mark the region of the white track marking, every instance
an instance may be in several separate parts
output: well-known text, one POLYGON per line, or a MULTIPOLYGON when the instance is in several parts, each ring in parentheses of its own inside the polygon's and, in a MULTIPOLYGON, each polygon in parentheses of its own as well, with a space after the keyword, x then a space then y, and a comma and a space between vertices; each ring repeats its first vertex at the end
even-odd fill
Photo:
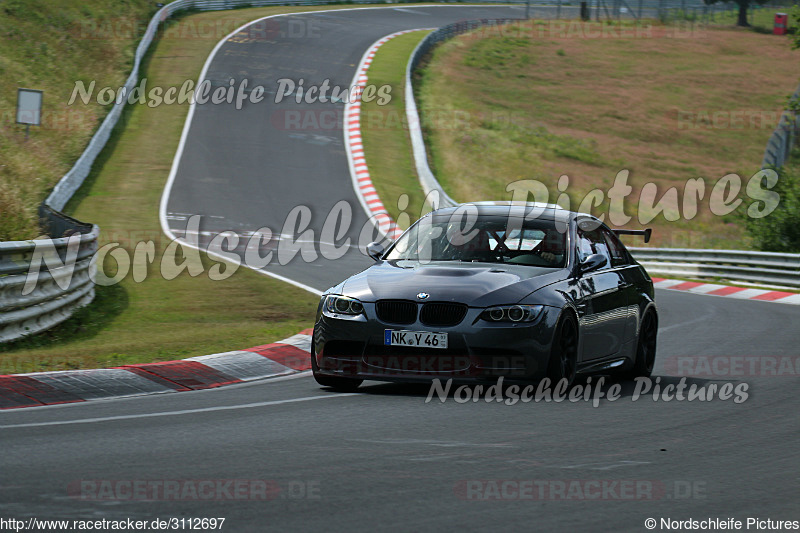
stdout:
POLYGON ((791 304, 800 305, 800 294, 794 294, 796 295, 786 297, 776 301, 779 301, 777 302, 791 304))
POLYGON ((189 414, 254 408, 326 399, 354 396, 358 396, 360 393, 338 393, 325 396, 317 396, 288 399, 227 406, 223 406, 153 413, 146 413, 130 415, 123 415, 73 420, 32 423, 9 425, 1 425, 0 429, 8 429, 38 427, 67 425, 93 423, 122 420, 137 419, 170 416, 177 416, 189 414))
POLYGON ((666 279, 653 283, 654 288, 661 289, 666 289, 676 285, 679 285, 685 283, 685 281, 679 280, 666 279))
POLYGON ((429 14, 411 9, 405 8, 393 8, 394 11, 406 12, 407 13, 423 15, 429 16, 429 14))
MULTIPOLYGON (((345 103, 344 114, 345 118, 343 128, 344 142, 353 188, 365 212, 381 234, 392 240, 396 239, 403 232, 391 218, 385 205, 378 195, 372 183, 365 157, 361 127, 361 101, 360 97, 355 103, 345 103), (377 202, 378 207, 370 207, 370 203, 377 202)), ((396 32, 387 35, 374 42, 365 52, 362 57, 351 82, 351 87, 359 87, 363 90, 366 86, 368 81, 368 71, 380 47, 397 36, 420 31, 431 31, 436 28, 418 28, 396 32)))
POLYGON ((713 284, 709 284, 705 284, 695 287, 691 288, 686 291, 698 294, 705 294, 713 291, 727 287, 723 285, 713 284))
POLYGON ((746 299, 751 299, 768 293, 773 291, 764 290, 760 289, 746 289, 744 290, 725 295, 725 297, 729 298, 746 299))

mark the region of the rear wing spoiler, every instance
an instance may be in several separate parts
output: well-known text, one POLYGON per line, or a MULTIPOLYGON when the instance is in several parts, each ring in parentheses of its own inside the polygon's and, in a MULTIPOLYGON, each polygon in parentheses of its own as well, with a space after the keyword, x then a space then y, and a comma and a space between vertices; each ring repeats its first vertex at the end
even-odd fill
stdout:
POLYGON ((652 232, 652 228, 647 228, 649 229, 641 230, 615 229, 611 230, 618 236, 625 235, 640 235, 644 237, 644 242, 649 243, 652 232))

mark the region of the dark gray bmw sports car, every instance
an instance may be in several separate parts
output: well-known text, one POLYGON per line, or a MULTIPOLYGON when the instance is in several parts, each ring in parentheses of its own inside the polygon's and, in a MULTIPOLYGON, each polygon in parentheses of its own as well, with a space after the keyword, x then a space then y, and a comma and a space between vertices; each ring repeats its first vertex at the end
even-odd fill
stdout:
POLYGON ((496 378, 574 380, 576 373, 616 371, 631 376, 649 376, 654 365, 658 319, 652 280, 619 241, 618 234, 640 234, 649 240, 649 230, 611 230, 594 216, 568 211, 552 205, 496 203, 478 203, 437 210, 421 218, 387 249, 374 242, 367 249, 376 264, 326 291, 320 302, 313 334, 312 369, 318 384, 344 390, 357 388, 363 380, 398 381, 429 381, 434 378, 476 381, 496 378))

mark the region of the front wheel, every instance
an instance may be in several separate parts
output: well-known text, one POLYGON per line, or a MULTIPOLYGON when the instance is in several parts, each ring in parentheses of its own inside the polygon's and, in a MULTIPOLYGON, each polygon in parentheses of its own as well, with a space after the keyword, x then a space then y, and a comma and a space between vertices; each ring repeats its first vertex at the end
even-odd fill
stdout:
POLYGON ((567 314, 560 321, 557 327, 555 335, 551 354, 548 365, 547 376, 551 381, 552 386, 556 386, 561 380, 566 380, 568 387, 572 385, 575 379, 577 367, 578 337, 578 333, 577 324, 571 314, 567 314))
POLYGON ((632 379, 639 377, 650 377, 653 370, 656 353, 656 349, 657 331, 658 327, 656 314, 652 311, 648 311, 643 318, 637 342, 637 348, 636 359, 632 368, 625 373, 625 377, 632 379))
POLYGON ((314 374, 314 378, 318 384, 325 387, 329 387, 339 392, 353 392, 362 384, 363 380, 359 379, 347 378, 331 376, 325 376, 314 374))
POLYGON ((319 375, 316 360, 316 356, 312 345, 311 356, 311 364, 313 377, 320 386, 331 388, 339 392, 350 392, 354 391, 362 384, 363 380, 358 379, 330 376, 319 375))

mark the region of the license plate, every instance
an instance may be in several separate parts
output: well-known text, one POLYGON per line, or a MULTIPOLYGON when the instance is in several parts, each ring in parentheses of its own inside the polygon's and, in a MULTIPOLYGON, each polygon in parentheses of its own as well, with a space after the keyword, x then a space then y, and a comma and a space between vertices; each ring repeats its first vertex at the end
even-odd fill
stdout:
POLYGON ((447 333, 438 333, 415 331, 393 330, 385 330, 384 344, 388 346, 397 346, 418 347, 447 349, 448 339, 447 333))

